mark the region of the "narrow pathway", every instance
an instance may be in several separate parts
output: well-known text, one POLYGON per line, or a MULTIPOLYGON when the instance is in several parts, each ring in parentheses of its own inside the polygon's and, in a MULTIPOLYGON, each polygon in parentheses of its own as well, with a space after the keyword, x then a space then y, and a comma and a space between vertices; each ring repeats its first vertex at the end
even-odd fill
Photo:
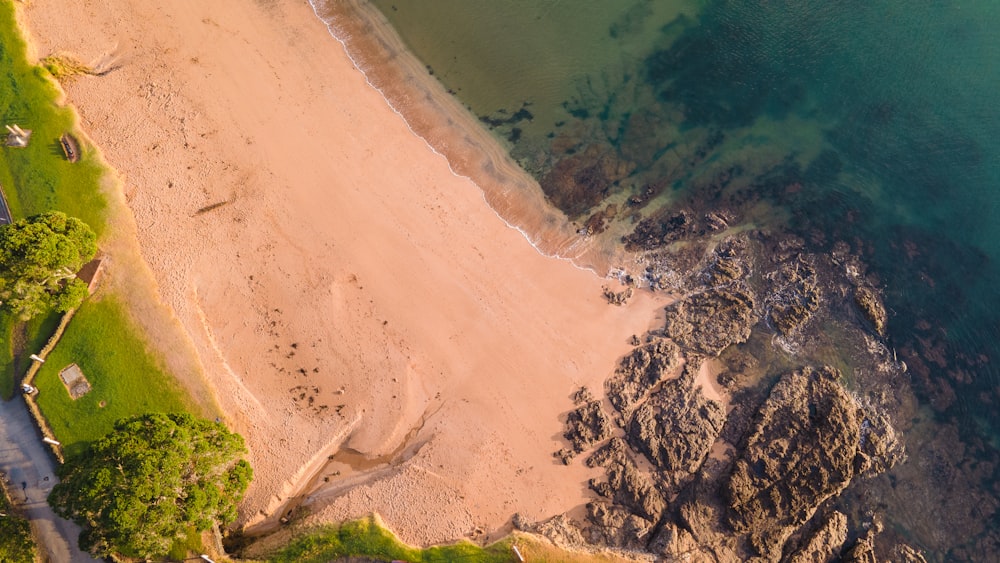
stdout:
POLYGON ((18 395, 12 401, 0 402, 0 469, 6 476, 14 502, 23 508, 32 525, 36 537, 40 542, 39 548, 46 560, 55 563, 69 562, 69 563, 98 561, 79 549, 76 541, 81 529, 74 523, 56 516, 45 500, 57 480, 55 475, 56 465, 46 448, 28 412, 22 396, 18 395))
POLYGON ((12 223, 12 218, 2 187, 0 187, 0 225, 8 224, 12 223))

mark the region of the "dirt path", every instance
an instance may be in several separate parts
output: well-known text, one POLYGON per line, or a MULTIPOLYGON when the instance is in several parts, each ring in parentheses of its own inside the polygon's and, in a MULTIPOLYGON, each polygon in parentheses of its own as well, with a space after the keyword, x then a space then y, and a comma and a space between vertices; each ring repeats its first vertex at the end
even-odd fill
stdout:
POLYGON ((97 561, 78 548, 76 540, 81 530, 76 524, 56 516, 45 500, 57 480, 55 473, 56 465, 46 450, 30 417, 22 397, 18 397, 8 402, 0 401, 0 472, 6 475, 13 499, 25 512, 31 523, 34 535, 45 560, 55 563, 97 561))

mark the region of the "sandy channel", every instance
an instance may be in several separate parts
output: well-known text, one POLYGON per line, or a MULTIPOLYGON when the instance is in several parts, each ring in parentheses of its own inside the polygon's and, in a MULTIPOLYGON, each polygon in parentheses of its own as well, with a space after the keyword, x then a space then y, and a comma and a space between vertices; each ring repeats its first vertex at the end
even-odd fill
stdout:
POLYGON ((164 300, 189 335, 207 378, 232 426, 247 438, 256 477, 242 509, 241 522, 260 528, 273 524, 291 498, 304 501, 320 520, 336 521, 378 512, 404 540, 424 544, 501 530, 516 511, 535 521, 581 505, 591 498, 585 480, 596 475, 579 462, 565 467, 550 455, 562 446, 562 417, 572 406, 570 395, 583 384, 597 390, 629 347, 629 336, 648 331, 664 298, 642 292, 625 307, 609 306, 601 296, 602 279, 565 261, 543 257, 516 231, 506 226, 486 204, 476 184, 453 173, 367 83, 306 2, 264 0, 107 0, 100 2, 33 2, 23 7, 38 55, 67 51, 87 60, 115 60, 122 66, 104 77, 83 77, 65 86, 70 100, 81 112, 83 125, 124 179, 124 194, 137 223, 139 243, 164 300))

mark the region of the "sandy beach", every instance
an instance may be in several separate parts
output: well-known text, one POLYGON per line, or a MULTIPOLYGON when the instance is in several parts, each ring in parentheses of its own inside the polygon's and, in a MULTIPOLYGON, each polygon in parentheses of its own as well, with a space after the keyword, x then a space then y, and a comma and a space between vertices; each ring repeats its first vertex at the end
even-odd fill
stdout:
POLYGON ((475 184, 456 174, 369 85, 306 2, 113 0, 102 3, 32 3, 23 7, 37 56, 66 51, 85 61, 114 61, 119 67, 103 77, 83 77, 64 86, 87 131, 120 174, 142 252, 162 297, 190 338, 205 376, 230 424, 247 438, 256 475, 239 520, 253 531, 273 527, 286 509, 304 501, 320 521, 336 521, 377 512, 406 541, 423 544, 471 536, 495 536, 517 511, 534 521, 577 507, 593 496, 585 483, 594 472, 578 462, 567 468, 551 456, 563 443, 561 416, 572 408, 571 394, 582 385, 597 389, 629 347, 629 337, 649 330, 664 299, 641 294, 624 307, 609 306, 600 293, 604 280, 563 260, 544 257, 494 213, 475 184))

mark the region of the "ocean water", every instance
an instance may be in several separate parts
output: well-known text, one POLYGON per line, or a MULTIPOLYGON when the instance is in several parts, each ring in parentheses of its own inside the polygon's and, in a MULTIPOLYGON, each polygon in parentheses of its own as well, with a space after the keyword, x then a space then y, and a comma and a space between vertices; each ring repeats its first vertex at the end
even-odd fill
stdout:
POLYGON ((998 548, 1000 468, 1000 171, 1000 3, 994 0, 883 2, 808 0, 633 0, 624 1, 498 0, 491 2, 373 0, 374 4, 428 71, 500 141, 512 158, 540 182, 548 200, 563 211, 574 230, 585 228, 596 212, 607 211, 605 225, 591 234, 613 248, 643 218, 693 202, 733 204, 719 195, 738 189, 757 191, 755 204, 733 209, 740 224, 794 230, 821 250, 839 239, 862 251, 884 293, 890 317, 886 343, 910 362, 911 383, 919 402, 906 429, 909 461, 894 473, 882 500, 891 529, 936 560, 990 559, 998 548), (936 513, 917 518, 912 512, 926 508, 913 495, 937 500, 936 513), (897 488, 896 479, 912 479, 917 486, 897 488), (956 525, 935 526, 944 518, 956 525), (949 435, 947 448, 937 441, 949 435))

